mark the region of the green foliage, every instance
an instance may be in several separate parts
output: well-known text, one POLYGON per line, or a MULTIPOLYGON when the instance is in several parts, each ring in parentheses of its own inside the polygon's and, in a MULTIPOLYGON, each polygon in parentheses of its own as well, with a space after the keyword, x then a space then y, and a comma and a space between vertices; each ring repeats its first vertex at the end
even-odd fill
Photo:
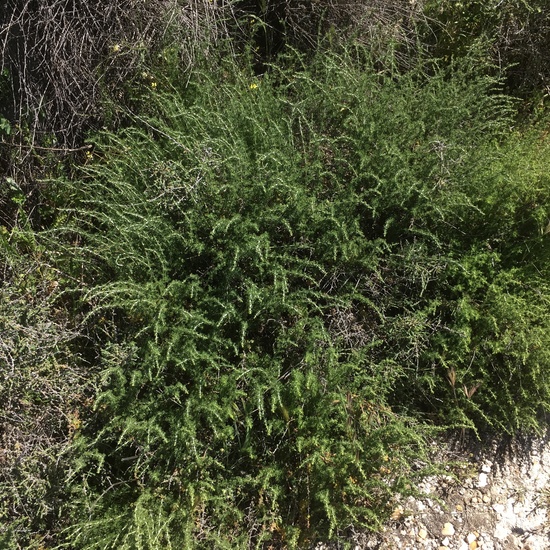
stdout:
POLYGON ((9 122, 9 121, 2 117, 0 117, 0 134, 7 135, 11 134, 11 126, 9 122))
POLYGON ((513 106, 479 65, 467 60, 445 69, 424 62, 407 74, 377 72, 363 49, 351 49, 342 56, 323 55, 304 68, 297 56, 287 58, 260 79, 230 63, 216 74, 197 71, 185 86, 170 81, 150 90, 131 126, 115 134, 104 133, 93 138, 93 158, 78 181, 57 183, 67 202, 56 227, 42 237, 58 252, 58 264, 82 283, 81 299, 102 370, 94 411, 75 444, 77 460, 71 472, 73 523, 65 533, 68 548, 262 547, 268 543, 297 548, 318 537, 342 536, 348 526, 376 528, 394 492, 408 493, 422 470, 428 426, 490 426, 509 431, 536 424, 538 411, 548 408, 548 247, 549 191, 547 175, 548 143, 538 135, 510 134, 513 106))
POLYGON ((461 57, 470 53, 473 48, 486 58, 491 60, 506 76, 506 81, 511 93, 529 98, 534 94, 537 100, 541 99, 550 70, 545 53, 550 45, 550 12, 546 0, 465 0, 461 1, 451 0, 436 1, 430 0, 425 3, 423 8, 429 22, 426 43, 432 45, 434 54, 443 57, 461 57))
POLYGON ((0 546, 10 548, 300 548, 319 540, 340 539, 356 528, 379 528, 396 495, 412 493, 417 478, 430 471, 426 440, 436 432, 454 427, 510 432, 539 428, 540 414, 549 408, 550 155, 544 110, 550 38, 549 10, 543 0, 342 3, 259 1, 175 3, 137 2, 134 6, 103 0, 90 10, 57 10, 52 18, 39 17, 51 0, 12 6, 18 13, 2 22, 6 67, 0 75, 0 209, 0 546), (532 98, 541 125, 515 130, 516 104, 502 90, 532 98), (105 129, 80 148, 84 126, 105 129), (76 38, 81 55, 78 63, 66 62, 76 38), (310 53, 277 55, 285 44, 310 53), (43 62, 27 64, 29 47, 43 62), (235 51, 246 52, 250 62, 236 60, 235 51), (419 58, 418 51, 428 51, 439 60, 419 58), (343 46, 354 35, 363 46, 343 46))
POLYGON ((45 248, 40 245, 24 214, 20 189, 12 181, 12 188, 19 192, 12 196, 19 208, 14 228, 0 227, 0 263, 3 279, 0 289, 0 420, 1 445, 0 460, 0 544, 3 548, 42 548, 64 524, 63 507, 71 489, 65 485, 66 473, 72 460, 71 445, 82 424, 82 418, 92 403, 93 370, 80 357, 84 349, 77 315, 69 315, 65 293, 68 284, 63 274, 52 266, 52 259, 45 248))

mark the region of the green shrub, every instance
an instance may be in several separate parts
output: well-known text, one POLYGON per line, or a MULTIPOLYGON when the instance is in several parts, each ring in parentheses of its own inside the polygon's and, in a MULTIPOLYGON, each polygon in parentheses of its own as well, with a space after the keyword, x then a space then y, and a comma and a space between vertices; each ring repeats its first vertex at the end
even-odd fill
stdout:
POLYGON ((438 1, 428 0, 423 7, 429 29, 423 41, 433 47, 432 54, 444 57, 461 57, 468 54, 473 48, 490 60, 506 75, 507 86, 511 93, 532 99, 540 100, 546 93, 546 84, 550 71, 550 65, 545 54, 550 44, 550 12, 546 0, 465 0, 461 1, 449 0, 438 1))
POLYGON ((432 426, 490 426, 509 431, 535 425, 539 410, 548 408, 547 226, 549 214, 546 141, 510 132, 513 106, 475 64, 468 61, 443 69, 424 63, 406 75, 376 72, 364 51, 351 49, 344 56, 322 55, 306 69, 291 57, 260 79, 231 64, 217 75, 197 71, 186 86, 166 82, 151 91, 130 128, 94 138, 94 162, 87 165, 78 181, 56 183, 70 198, 49 241, 58 251, 64 270, 72 270, 85 286, 81 305, 94 329, 102 371, 95 416, 77 438, 82 457, 73 469, 74 523, 65 535, 70 548, 264 547, 271 544, 298 548, 315 539, 342 536, 349 526, 377 528, 395 492, 408 493, 425 467, 425 438, 432 426))
POLYGON ((43 548, 55 539, 55 533, 65 526, 64 506, 72 491, 65 483, 74 457, 71 450, 73 439, 78 433, 93 401, 94 370, 84 359, 85 339, 78 314, 71 314, 66 292, 68 286, 66 276, 52 265, 56 261, 38 241, 23 211, 24 196, 20 190, 11 197, 17 203, 16 225, 10 229, 0 225, 0 267, 3 271, 0 290, 0 443, 0 547, 5 548, 43 548))

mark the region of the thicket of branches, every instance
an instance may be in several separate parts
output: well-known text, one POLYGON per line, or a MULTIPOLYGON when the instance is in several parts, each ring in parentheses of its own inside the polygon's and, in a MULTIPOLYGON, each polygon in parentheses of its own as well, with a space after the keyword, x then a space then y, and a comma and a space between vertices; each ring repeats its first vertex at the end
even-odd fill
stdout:
POLYGON ((476 0, 468 0, 457 2, 446 0, 440 1, 424 0, 424 12, 428 20, 432 21, 427 39, 435 55, 449 57, 462 55, 474 47, 483 52, 500 70, 506 79, 508 92, 536 105, 549 94, 550 64, 547 53, 550 48, 550 12, 546 0, 492 0, 488 1, 476 0))
POLYGON ((83 0, 6 0, 0 16, 0 31, 1 71, 9 90, 10 102, 3 102, 2 113, 8 120, 27 125, 30 142, 41 141, 46 137, 54 137, 59 146, 73 146, 82 139, 82 130, 102 123, 104 101, 111 94, 116 98, 121 90, 127 89, 126 81, 133 78, 145 65, 153 62, 163 47, 177 42, 184 66, 192 64, 198 48, 203 49, 207 43, 213 48, 221 37, 223 5, 205 0, 198 0, 187 3, 156 0, 126 0, 122 1, 102 0, 91 2, 83 0))

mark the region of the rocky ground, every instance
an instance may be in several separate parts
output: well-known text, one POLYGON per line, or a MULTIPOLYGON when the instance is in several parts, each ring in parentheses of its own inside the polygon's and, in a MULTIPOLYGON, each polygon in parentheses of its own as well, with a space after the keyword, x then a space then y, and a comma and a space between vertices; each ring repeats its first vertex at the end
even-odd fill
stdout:
POLYGON ((431 497, 404 499, 396 504, 392 519, 380 535, 357 535, 352 546, 357 550, 369 549, 390 550, 550 550, 550 433, 543 437, 527 437, 486 441, 457 442, 443 451, 436 450, 444 462, 458 464, 449 467, 449 474, 426 479, 420 489, 431 497))

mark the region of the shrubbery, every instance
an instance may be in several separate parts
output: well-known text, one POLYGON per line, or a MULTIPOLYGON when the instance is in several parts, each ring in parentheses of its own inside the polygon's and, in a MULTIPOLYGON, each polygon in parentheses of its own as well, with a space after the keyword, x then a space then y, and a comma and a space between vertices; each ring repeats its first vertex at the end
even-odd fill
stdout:
POLYGON ((520 95, 529 102, 536 100, 535 105, 547 95, 547 82, 550 75, 550 65, 545 54, 550 45, 550 13, 545 0, 465 0, 461 1, 447 0, 440 1, 426 0, 422 9, 429 22, 425 40, 431 45, 433 54, 442 57, 460 57, 471 52, 472 47, 494 63, 506 77, 506 82, 509 92, 520 95))
POLYGON ((230 62, 219 75, 197 70, 185 87, 167 82, 145 93, 143 110, 124 131, 100 134, 92 141, 94 161, 85 166, 78 181, 56 183, 68 199, 55 228, 40 237, 60 256, 64 269, 85 282, 82 306, 97 326, 95 334, 102 369, 94 413, 77 438, 83 455, 71 483, 83 490, 75 498, 73 526, 65 533, 71 546, 123 548, 301 545, 318 537, 344 535, 348 526, 376 528, 393 493, 413 491, 415 477, 426 468, 424 442, 432 426, 496 427, 508 431, 537 426, 537 414, 548 407, 547 231, 549 196, 546 168, 547 142, 536 134, 511 133, 512 102, 498 93, 498 84, 466 61, 441 69, 431 61, 405 74, 377 72, 360 47, 341 56, 323 55, 304 68, 294 55, 260 78, 230 62))
POLYGON ((2 404, 0 419, 0 545, 4 548, 43 548, 54 540, 59 529, 68 523, 61 510, 72 490, 64 484, 74 458, 72 445, 85 417, 90 411, 95 395, 93 365, 86 362, 85 353, 88 339, 80 323, 81 315, 70 307, 71 301, 65 293, 76 283, 54 267, 49 251, 39 244, 20 205, 15 226, 9 230, 4 226, 0 226, 0 262, 3 280, 0 290, 0 400, 2 404))
POLYGON ((549 146, 544 123, 517 125, 518 103, 503 91, 542 90, 530 68, 522 75, 503 66, 525 52, 524 42, 504 42, 499 29, 541 25, 535 2, 507 3, 502 13, 480 2, 423 4, 404 2, 314 6, 303 20, 303 4, 270 2, 162 4, 148 20, 139 1, 132 13, 105 0, 85 12, 62 11, 43 21, 37 14, 58 4, 49 0, 23 5, 11 0, 16 17, 1 22, 0 35, 11 67, 2 73, 0 96, 9 99, 18 87, 26 93, 2 124, 0 210, 0 261, 3 283, 0 293, 1 442, 0 459, 0 545, 12 548, 298 548, 317 540, 340 539, 356 529, 380 527, 396 495, 414 492, 417 479, 431 470, 427 442, 436 434, 453 428, 510 432, 541 428, 540 415, 549 409, 549 245, 550 221, 549 146), (57 44, 54 57, 35 67, 23 65, 19 55, 30 48, 47 56, 49 42, 57 44), (85 55, 79 67, 68 67, 62 60, 80 34, 85 55), (91 120, 104 128, 79 142, 91 120), (347 38, 361 33, 361 43, 336 40, 340 27, 347 38), (509 55, 499 69, 490 56, 501 51, 509 55), (73 124, 80 103, 87 116, 73 124), (216 38, 199 55, 206 35, 216 38), (95 25, 111 13, 110 26, 95 25), (160 28, 165 14, 173 24, 160 28), (51 61, 61 72, 47 72, 51 61), (317 52, 299 53, 313 44, 317 52))

